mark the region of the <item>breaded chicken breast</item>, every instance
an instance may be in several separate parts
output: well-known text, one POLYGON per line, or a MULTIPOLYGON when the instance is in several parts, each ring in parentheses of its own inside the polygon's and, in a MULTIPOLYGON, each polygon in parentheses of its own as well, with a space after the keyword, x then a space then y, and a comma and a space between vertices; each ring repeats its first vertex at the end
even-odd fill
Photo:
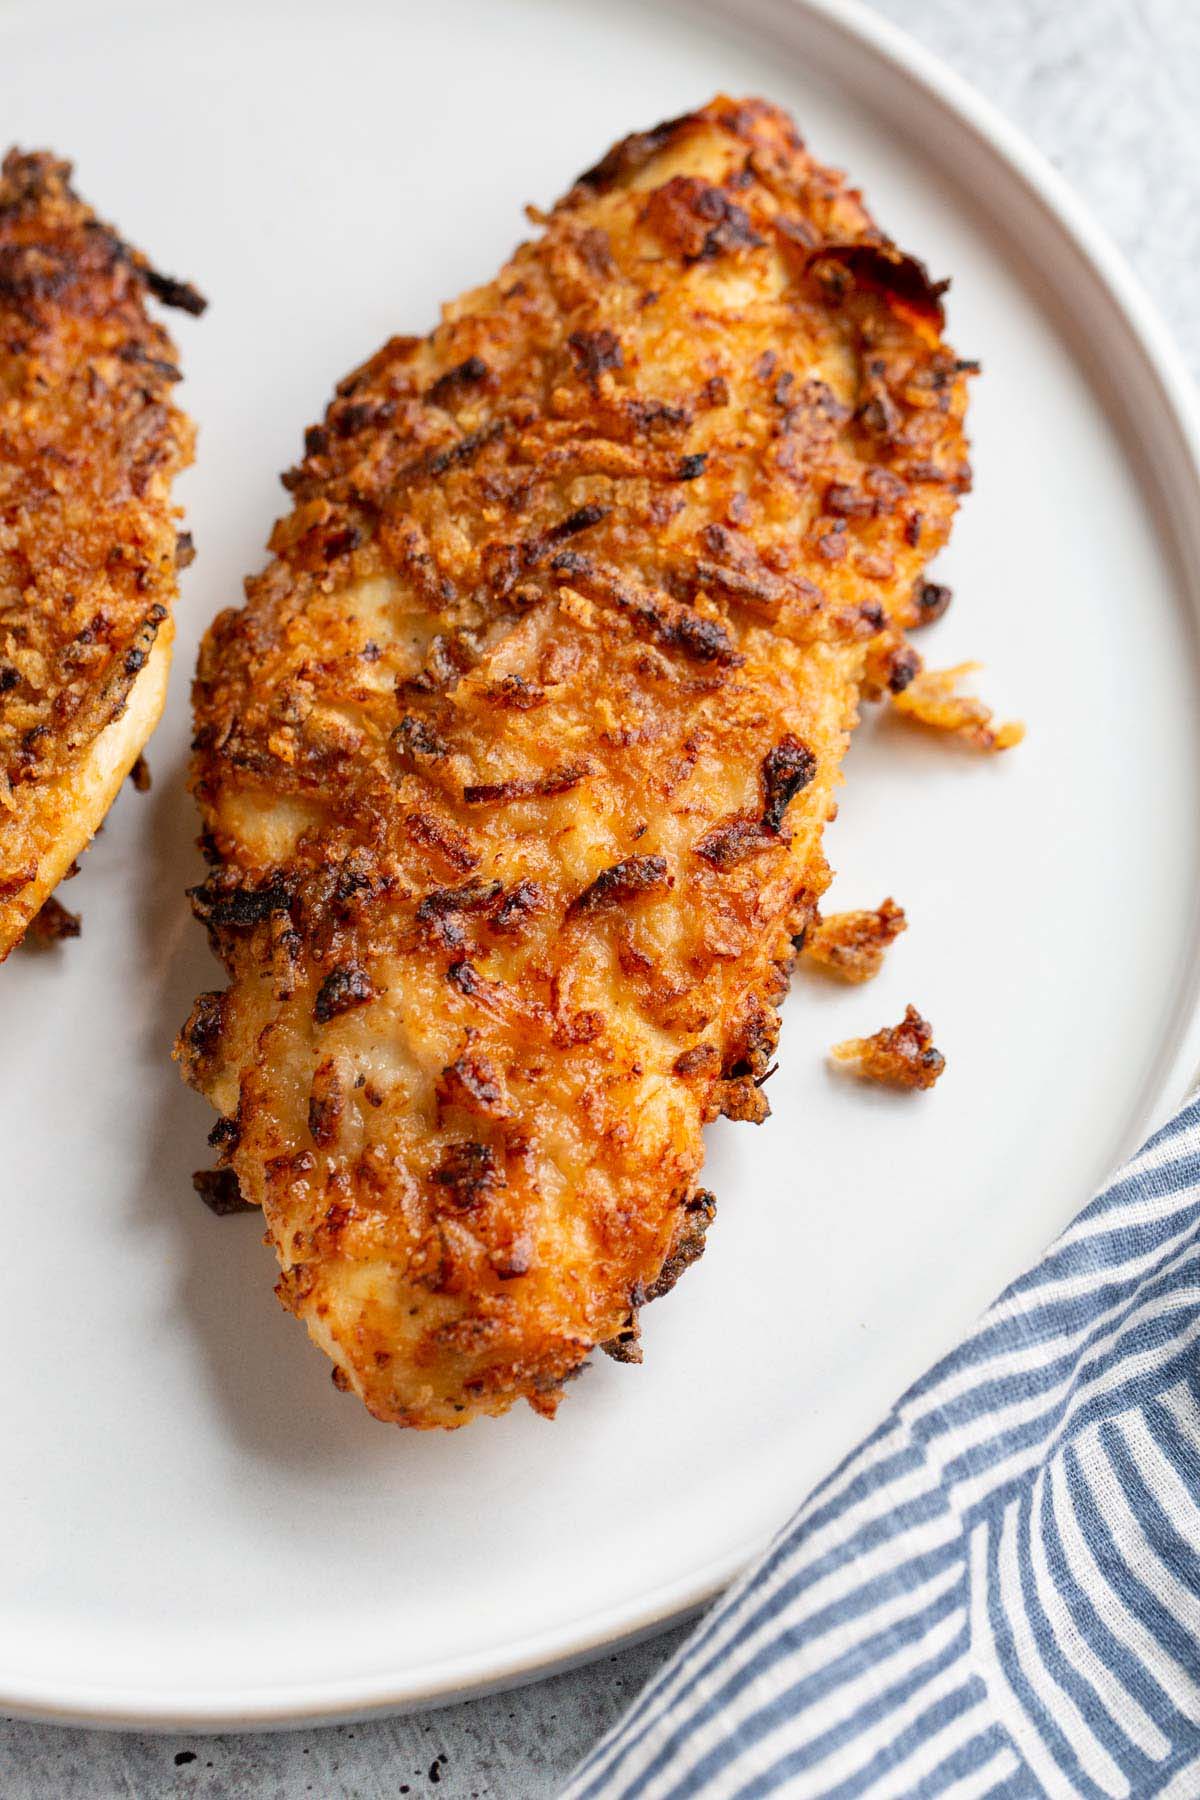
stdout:
POLYGON ((87 846, 160 717, 170 660, 177 543, 170 493, 172 478, 192 457, 192 425, 169 401, 177 354, 166 332, 146 314, 147 295, 194 312, 204 305, 192 288, 157 274, 72 192, 68 163, 12 150, 0 169, 0 960, 17 944, 55 886, 87 846))
POLYGON ((704 1125, 719 1115, 758 1121, 790 963, 829 878, 821 843, 861 694, 902 689, 920 667, 902 634, 940 595, 921 578, 970 482, 963 427, 967 368, 943 342, 939 289, 874 226, 855 190, 809 155, 787 117, 769 104, 724 99, 624 141, 578 181, 494 281, 453 303, 428 338, 395 338, 344 382, 286 481, 294 506, 270 539, 274 559, 208 633, 197 674, 195 784, 211 873, 192 898, 230 979, 197 1002, 178 1045, 186 1075, 221 1114, 212 1136, 247 1201, 261 1205, 282 1269, 278 1292, 376 1417, 407 1426, 456 1426, 524 1399, 545 1415, 596 1346, 636 1361, 638 1308, 667 1289, 702 1247, 714 1200, 700 1185, 704 1125))

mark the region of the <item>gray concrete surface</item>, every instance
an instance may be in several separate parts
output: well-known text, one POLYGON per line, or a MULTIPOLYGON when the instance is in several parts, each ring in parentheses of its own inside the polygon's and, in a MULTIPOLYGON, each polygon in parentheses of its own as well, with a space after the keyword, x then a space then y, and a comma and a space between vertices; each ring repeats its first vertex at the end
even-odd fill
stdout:
MULTIPOLYGON (((938 52, 1018 122, 1071 180, 1131 259, 1200 374, 1200 0, 875 0, 876 8, 938 52)), ((0 1800, 158 1800, 159 1796, 196 1796, 198 1800, 382 1800, 408 1794, 456 1800, 549 1800, 571 1768, 682 1638, 679 1630, 571 1673, 517 1691, 403 1719, 287 1734, 171 1737, 72 1731, 0 1720, 0 1800)))

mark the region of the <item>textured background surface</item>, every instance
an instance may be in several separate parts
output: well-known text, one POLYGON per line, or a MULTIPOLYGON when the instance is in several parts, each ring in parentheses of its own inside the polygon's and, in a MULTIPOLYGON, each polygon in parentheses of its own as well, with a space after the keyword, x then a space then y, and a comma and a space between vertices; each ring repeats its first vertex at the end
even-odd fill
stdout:
MULTIPOLYGON (((874 0, 876 7, 955 66, 1023 127, 1083 195, 1135 266, 1200 374, 1200 166, 1200 7, 1190 0, 970 0, 874 0)), ((282 1735, 178 1738, 73 1731, 0 1721, 0 1793, 4 1800, 98 1800, 184 1795, 260 1800, 379 1800, 435 1794, 442 1800, 548 1800, 577 1759, 612 1721, 683 1635, 677 1631, 594 1664, 522 1690, 410 1718, 282 1735)))

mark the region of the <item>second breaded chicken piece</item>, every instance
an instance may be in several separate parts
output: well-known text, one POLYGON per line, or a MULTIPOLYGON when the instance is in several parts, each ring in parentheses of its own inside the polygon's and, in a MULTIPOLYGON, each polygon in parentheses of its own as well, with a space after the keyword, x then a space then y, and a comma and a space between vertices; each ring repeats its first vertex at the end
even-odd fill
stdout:
POLYGON ((13 151, 0 169, 0 961, 6 956, 92 837, 157 722, 165 697, 176 586, 177 531, 170 496, 172 478, 192 458, 192 425, 170 401, 177 354, 168 336, 146 313, 147 295, 197 312, 204 304, 191 288, 157 274, 94 215, 70 188, 70 166, 46 154, 13 151))

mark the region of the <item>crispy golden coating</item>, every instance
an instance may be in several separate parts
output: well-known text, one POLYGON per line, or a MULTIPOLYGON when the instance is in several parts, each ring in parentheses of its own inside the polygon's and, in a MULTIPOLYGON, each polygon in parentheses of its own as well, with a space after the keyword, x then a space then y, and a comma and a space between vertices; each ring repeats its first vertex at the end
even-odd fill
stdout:
POLYGON ((862 682, 893 686, 914 668, 901 636, 967 481, 964 368, 942 341, 938 290, 876 231, 855 192, 806 153, 786 116, 766 104, 718 99, 699 112, 626 140, 575 185, 494 282, 452 304, 430 337, 395 339, 344 382, 287 483, 295 504, 270 541, 275 559, 208 634, 197 675, 195 784, 212 872, 193 898, 231 979, 198 1001, 178 1046, 187 1077, 222 1114, 214 1135, 246 1198, 261 1205, 283 1270, 278 1291, 375 1415, 407 1426, 455 1426, 524 1398, 545 1414, 594 1346, 635 1357, 637 1308, 666 1289, 701 1248, 713 1201, 698 1187, 704 1124, 720 1113, 757 1120, 793 948, 829 879, 821 847, 862 682))
POLYGON ((157 720, 165 691, 174 596, 176 535, 170 503, 170 480, 191 458, 192 426, 170 402, 171 384, 178 379, 173 343, 145 311, 147 294, 196 312, 203 304, 191 289, 156 274, 80 201, 69 186, 70 166, 44 153, 23 155, 13 150, 0 170, 0 959, 17 943, 51 890, 89 841, 157 720))
POLYGON ((871 979, 879 973, 888 947, 908 926, 904 910, 888 897, 877 909, 851 911, 818 917, 804 935, 803 955, 806 962, 846 982, 857 984, 871 979))
POLYGON ((899 1026, 882 1028, 870 1037, 847 1040, 833 1047, 831 1054, 836 1062, 850 1066, 863 1078, 888 1086, 904 1089, 929 1089, 945 1070, 945 1058, 932 1044, 932 1027, 910 1003, 899 1026))

